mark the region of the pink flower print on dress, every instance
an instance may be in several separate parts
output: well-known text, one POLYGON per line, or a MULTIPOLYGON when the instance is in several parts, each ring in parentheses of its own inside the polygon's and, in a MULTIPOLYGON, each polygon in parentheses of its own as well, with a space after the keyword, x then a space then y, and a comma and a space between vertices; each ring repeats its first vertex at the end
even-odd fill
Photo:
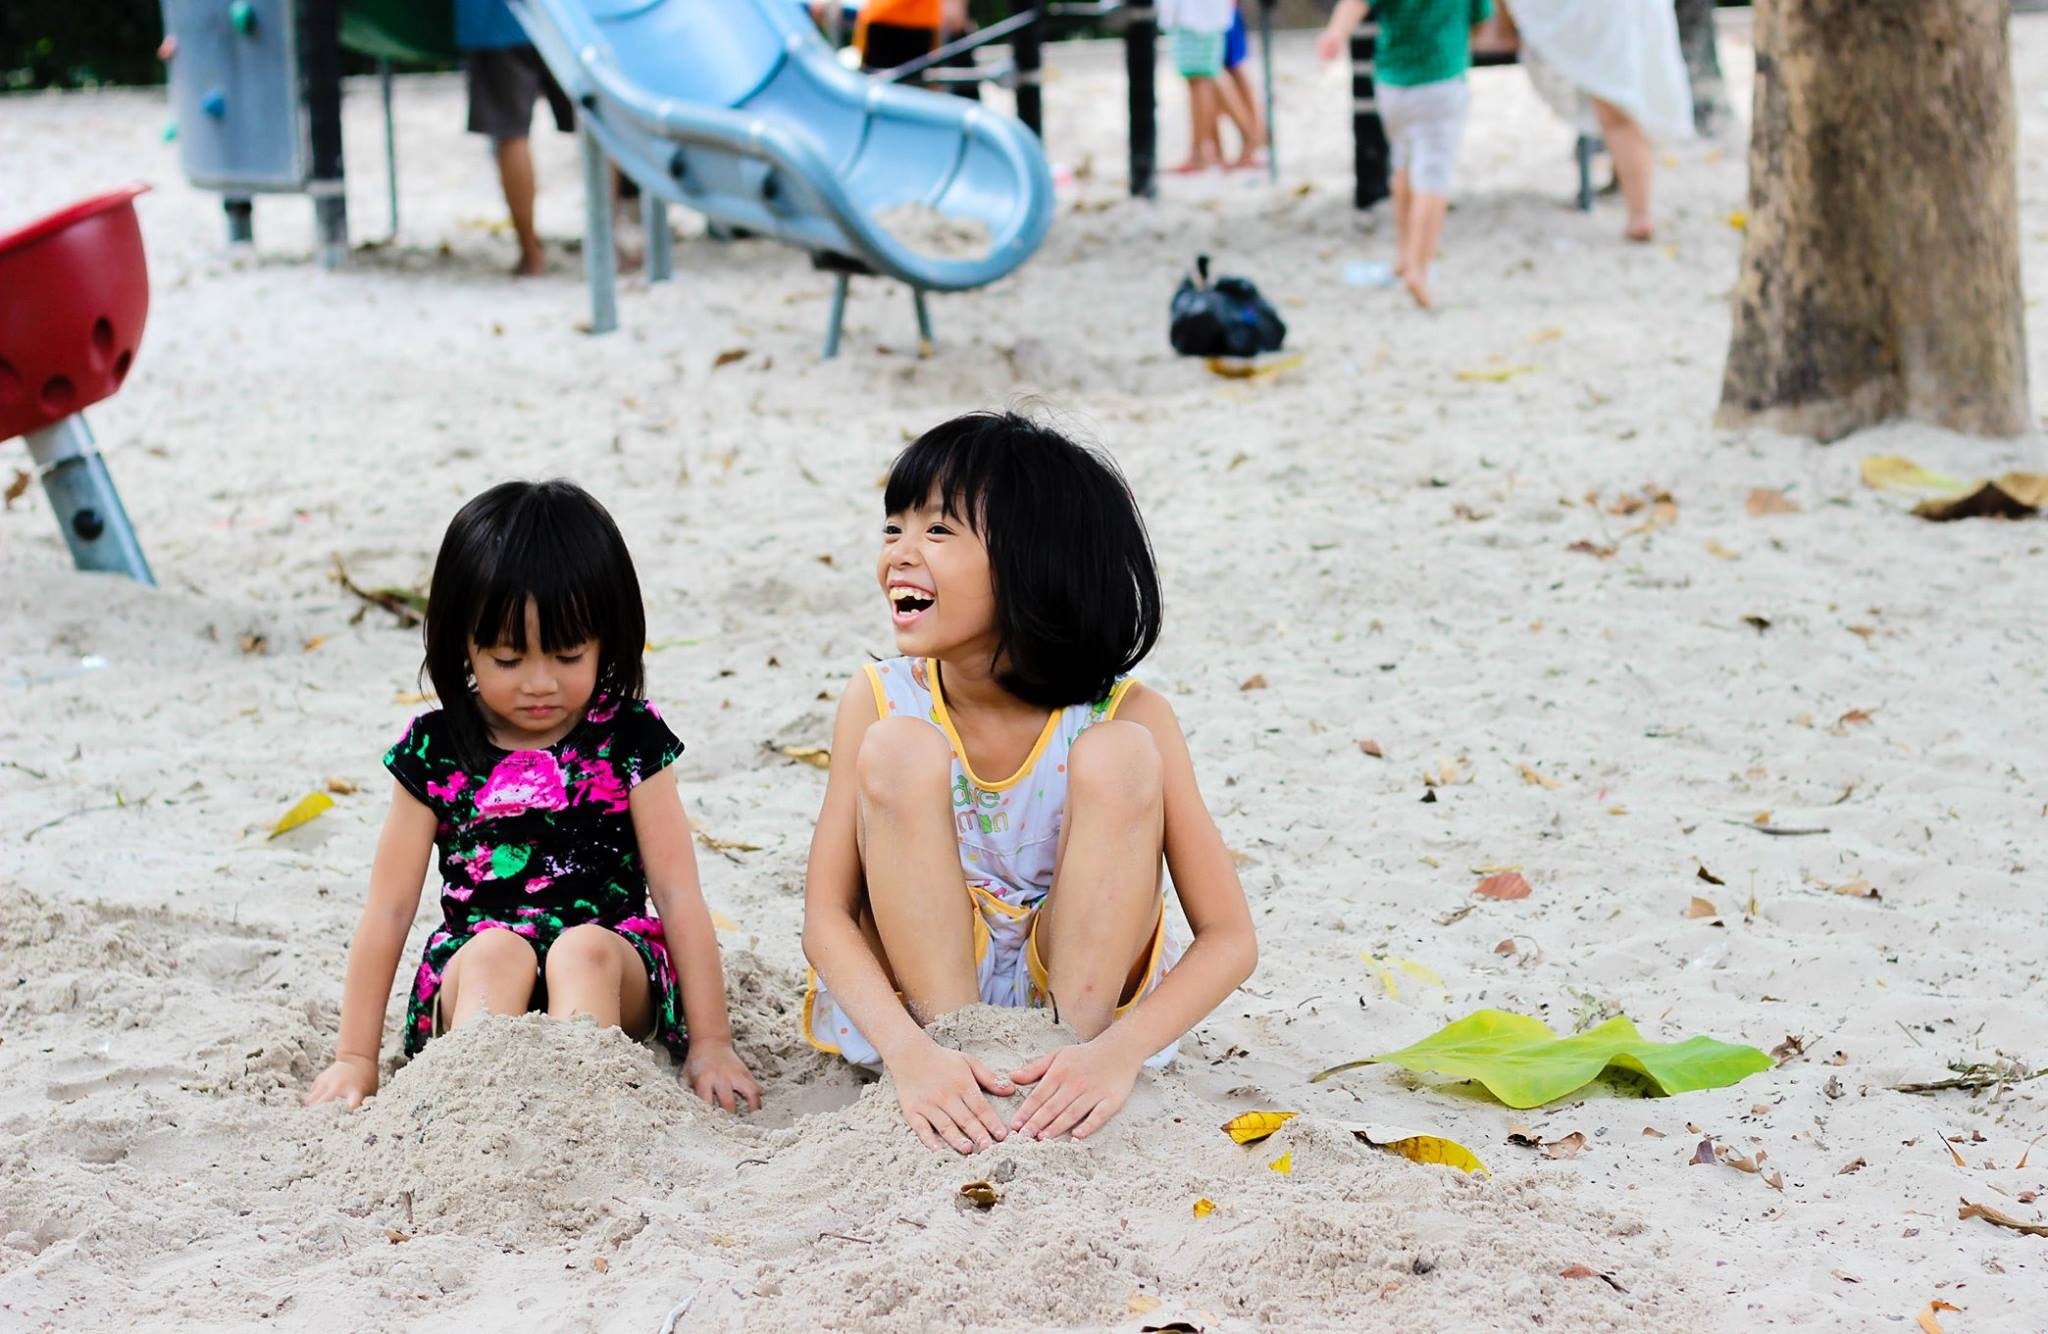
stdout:
POLYGON ((510 753, 496 765, 475 799, 476 814, 484 818, 503 818, 534 810, 561 810, 567 805, 563 774, 553 755, 546 751, 524 750, 510 753))
POLYGON ((429 796, 435 799, 452 805, 469 781, 467 774, 459 771, 450 774, 445 784, 437 784, 430 780, 426 783, 426 789, 429 796))
POLYGON ((583 770, 572 784, 572 797, 577 804, 592 803, 611 813, 623 812, 630 809, 629 793, 610 764, 600 763, 583 770))
POLYGON ((616 716, 618 709, 617 701, 605 699, 593 702, 586 713, 585 721, 592 724, 601 724, 609 722, 616 716))

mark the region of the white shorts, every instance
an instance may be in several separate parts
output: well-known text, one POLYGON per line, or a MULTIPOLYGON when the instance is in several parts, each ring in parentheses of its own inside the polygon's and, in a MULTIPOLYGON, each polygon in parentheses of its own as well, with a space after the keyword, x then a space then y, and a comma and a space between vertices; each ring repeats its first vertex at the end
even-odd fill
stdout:
POLYGON ((1449 195, 1470 101, 1470 88, 1463 76, 1453 79, 1406 87, 1380 85, 1376 90, 1378 107, 1391 149, 1391 164, 1395 171, 1406 170, 1411 189, 1441 195, 1449 195))
MULTIPOLYGON (((987 1005, 1044 1008, 1048 999, 1048 975, 1035 942, 1040 903, 1020 908, 980 886, 968 884, 967 888, 976 910, 973 922, 979 999, 987 1005)), ((822 980, 811 969, 802 1009, 802 1034, 813 1047, 879 1073, 883 1065, 879 1054, 833 999, 822 980)), ((1167 929, 1163 897, 1159 919, 1147 948, 1143 981, 1134 994, 1122 999, 1115 1012, 1119 1017, 1156 987, 1181 954, 1183 946, 1167 929)), ((1177 1041, 1147 1060, 1148 1067, 1164 1067, 1177 1053, 1177 1041)))

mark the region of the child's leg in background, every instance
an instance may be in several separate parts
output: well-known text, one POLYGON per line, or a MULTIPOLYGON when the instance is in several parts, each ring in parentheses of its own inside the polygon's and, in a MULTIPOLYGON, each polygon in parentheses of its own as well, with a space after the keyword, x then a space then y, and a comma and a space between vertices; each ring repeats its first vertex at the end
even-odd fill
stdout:
POLYGON ((1428 284, 1428 270, 1435 257, 1448 207, 1447 195, 1415 187, 1411 192, 1408 224, 1402 272, 1404 282, 1417 304, 1426 309, 1434 305, 1428 284))
POLYGON ((1224 39, 1223 74, 1218 86, 1223 112, 1235 125, 1240 135, 1240 152, 1233 165, 1242 167, 1256 165, 1267 142, 1257 91, 1244 70, 1250 50, 1241 4, 1233 14, 1232 23, 1224 39))
POLYGON ((1405 279, 1408 263, 1408 239, 1410 227, 1410 210, 1413 194, 1406 165, 1396 167, 1393 173, 1391 201, 1395 226, 1396 252, 1395 274, 1405 279))
POLYGON ((1433 304, 1428 277, 1442 231, 1465 118, 1469 105, 1469 89, 1462 78, 1409 87, 1389 87, 1379 92, 1396 166, 1407 174, 1406 205, 1397 191, 1397 230, 1400 248, 1399 272, 1413 299, 1426 309, 1433 304))
POLYGON ((1120 1003, 1143 987, 1162 908, 1160 879, 1164 811, 1160 758, 1150 733, 1138 724, 1113 720, 1093 724, 1074 745, 1068 761, 1068 797, 1053 888, 1036 923, 1035 941, 1060 1018, 1085 1040, 1108 1028, 1120 1003))
POLYGON ((975 910, 962 873, 950 793, 952 751, 942 732, 917 718, 883 718, 868 729, 857 756, 859 843, 869 909, 887 968, 904 997, 907 1010, 921 1024, 980 999, 973 929, 975 910))
POLYGON ((493 928, 476 933, 456 951, 443 972, 440 991, 436 999, 438 1017, 437 1030, 458 1028, 481 1013, 512 1015, 525 1013, 530 1003, 538 973, 537 956, 532 946, 520 935, 508 929, 493 928))
POLYGON ((1190 161, 1200 167, 1213 167, 1221 164, 1219 85, 1216 79, 1207 77, 1189 79, 1192 134, 1190 161))
POLYGON ((1624 111, 1601 99, 1594 98, 1593 105, 1603 138, 1614 163, 1627 211, 1627 221, 1624 234, 1628 240, 1647 241, 1654 239, 1654 224, 1652 216, 1652 183, 1654 172, 1654 150, 1647 136, 1636 121, 1624 111))
POLYGON ((1221 69, 1223 34, 1176 27, 1171 31, 1172 45, 1177 70, 1188 83, 1191 129, 1189 158, 1174 171, 1185 174, 1221 164, 1216 79, 1221 69))

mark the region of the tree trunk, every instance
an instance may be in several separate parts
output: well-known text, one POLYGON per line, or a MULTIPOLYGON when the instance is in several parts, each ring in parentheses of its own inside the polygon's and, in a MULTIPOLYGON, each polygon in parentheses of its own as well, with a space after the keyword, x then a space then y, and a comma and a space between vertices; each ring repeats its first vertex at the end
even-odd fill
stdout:
POLYGON ((1718 54, 1715 0, 1675 0, 1680 42, 1689 77, 1696 129, 1703 136, 1712 136, 1728 118, 1730 110, 1718 54))
POLYGON ((1718 425, 1755 425, 1831 440, 1888 418, 1910 417, 1969 434, 2012 437, 2029 429, 2018 233, 2016 126, 2006 0, 1760 0, 1755 11, 1756 68, 1747 228, 1718 425))

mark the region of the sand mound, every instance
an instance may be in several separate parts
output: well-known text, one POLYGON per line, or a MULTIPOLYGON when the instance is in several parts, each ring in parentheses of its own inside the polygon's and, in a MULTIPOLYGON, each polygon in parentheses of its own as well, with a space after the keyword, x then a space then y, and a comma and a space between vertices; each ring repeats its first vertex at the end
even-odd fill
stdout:
POLYGON ((910 203, 888 208, 874 215, 876 223, 898 241, 919 253, 953 259, 972 259, 987 255, 993 239, 986 225, 976 220, 951 217, 922 204, 910 203))

